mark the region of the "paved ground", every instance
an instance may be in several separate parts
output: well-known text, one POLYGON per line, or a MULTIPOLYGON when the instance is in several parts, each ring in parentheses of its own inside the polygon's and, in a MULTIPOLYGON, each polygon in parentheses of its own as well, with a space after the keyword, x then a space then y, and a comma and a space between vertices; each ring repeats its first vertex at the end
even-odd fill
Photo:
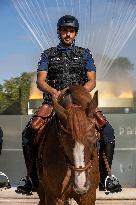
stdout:
MULTIPOLYGON (((97 198, 96 205, 136 205, 136 188, 126 188, 120 193, 106 195, 104 194, 106 193, 102 192, 97 191, 97 198)), ((35 193, 31 196, 26 196, 18 194, 15 193, 15 189, 13 187, 12 189, 0 191, 0 205, 20 205, 24 204, 29 205, 37 205, 39 200, 37 194, 35 193)))

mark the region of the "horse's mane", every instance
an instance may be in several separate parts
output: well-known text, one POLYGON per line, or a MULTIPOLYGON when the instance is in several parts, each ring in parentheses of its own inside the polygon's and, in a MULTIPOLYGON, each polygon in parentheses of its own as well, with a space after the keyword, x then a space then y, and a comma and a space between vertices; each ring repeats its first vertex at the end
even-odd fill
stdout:
POLYGON ((67 111, 68 112, 67 117, 67 129, 71 132, 74 139, 75 140, 79 142, 85 142, 85 140, 87 129, 89 125, 87 118, 86 112, 86 108, 87 108, 89 103, 90 103, 92 98, 90 94, 88 93, 84 87, 80 86, 74 86, 74 85, 69 87, 70 99, 71 97, 72 104, 67 111), (77 105, 79 106, 76 106, 77 105))
POLYGON ((84 110, 89 106, 87 105, 91 102, 92 98, 92 97, 89 93, 83 86, 77 85, 73 85, 69 87, 70 94, 72 99, 73 104, 75 104, 83 107, 81 108, 84 110))

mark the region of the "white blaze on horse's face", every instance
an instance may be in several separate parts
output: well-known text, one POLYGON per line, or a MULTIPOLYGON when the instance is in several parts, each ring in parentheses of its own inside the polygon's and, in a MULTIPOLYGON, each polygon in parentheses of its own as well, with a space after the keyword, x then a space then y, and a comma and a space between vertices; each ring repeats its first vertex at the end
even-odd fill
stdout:
MULTIPOLYGON (((80 142, 76 142, 75 146, 73 150, 74 161, 75 167, 76 168, 85 167, 85 163, 84 150, 84 145, 79 143, 80 142)), ((85 191, 86 187, 85 188, 86 180, 86 176, 85 171, 81 172, 77 171, 75 171, 75 180, 74 182, 77 189, 82 192, 85 191)))

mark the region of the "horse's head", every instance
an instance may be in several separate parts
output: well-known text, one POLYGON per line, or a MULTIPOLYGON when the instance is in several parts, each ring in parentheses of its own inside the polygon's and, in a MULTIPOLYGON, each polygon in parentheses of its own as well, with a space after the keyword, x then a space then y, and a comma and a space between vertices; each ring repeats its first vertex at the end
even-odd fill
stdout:
POLYGON ((91 184, 89 175, 92 164, 93 152, 96 143, 95 124, 95 120, 93 114, 98 103, 97 91, 92 99, 91 95, 85 90, 85 88, 81 86, 70 86, 66 91, 60 104, 53 98, 53 105, 60 122, 59 125, 59 137, 60 143, 63 148, 63 151, 66 157, 67 164, 71 171, 73 178, 73 187, 76 192, 80 194, 86 193, 89 189, 91 184))

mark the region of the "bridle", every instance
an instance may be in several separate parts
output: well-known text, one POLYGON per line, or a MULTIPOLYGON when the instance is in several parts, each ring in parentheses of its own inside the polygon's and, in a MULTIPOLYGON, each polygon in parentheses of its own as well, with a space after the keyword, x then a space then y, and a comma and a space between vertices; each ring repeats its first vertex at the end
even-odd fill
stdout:
POLYGON ((64 155, 66 163, 66 165, 68 169, 69 170, 71 171, 71 175, 69 177, 67 185, 66 185, 62 191, 61 195, 62 196, 57 199, 63 201, 63 197, 66 191, 68 190, 69 186, 73 184, 73 179, 75 171, 76 172, 81 172, 88 171, 88 173, 90 173, 92 166, 92 159, 90 159, 88 163, 84 167, 80 166, 81 167, 77 168, 73 165, 72 164, 67 155, 65 152, 65 151, 60 139, 62 135, 62 132, 69 134, 71 133, 66 129, 65 128, 61 123, 59 120, 57 124, 58 130, 58 136, 60 147, 64 155))
MULTIPOLYGON (((67 155, 64 149, 64 146, 62 144, 61 139, 63 139, 63 133, 71 135, 71 133, 66 129, 58 118, 57 119, 57 124, 56 122, 58 131, 57 134, 58 132, 58 138, 60 147, 63 153, 65 158, 65 162, 67 167, 67 171, 68 169, 71 173, 71 175, 69 175, 68 183, 67 184, 62 191, 61 196, 59 199, 59 200, 61 199, 62 201, 63 196, 68 189, 71 184, 73 184, 73 179, 75 171, 76 172, 81 172, 79 173, 87 171, 88 173, 89 174, 91 170, 92 166, 93 167, 92 163, 93 159, 90 159, 87 164, 83 167, 81 166, 78 168, 73 165, 67 155)), ((82 106, 78 105, 72 103, 72 104, 69 105, 68 110, 71 107, 78 107, 82 108, 82 106)), ((64 97, 63 95, 62 102, 63 100, 66 95, 64 97)))
POLYGON ((77 168, 74 166, 70 164, 68 164, 68 167, 72 170, 70 171, 77 172, 75 171, 79 172, 83 172, 89 169, 89 171, 92 166, 92 160, 89 160, 89 161, 86 166, 82 167, 81 165, 79 168, 77 168))

